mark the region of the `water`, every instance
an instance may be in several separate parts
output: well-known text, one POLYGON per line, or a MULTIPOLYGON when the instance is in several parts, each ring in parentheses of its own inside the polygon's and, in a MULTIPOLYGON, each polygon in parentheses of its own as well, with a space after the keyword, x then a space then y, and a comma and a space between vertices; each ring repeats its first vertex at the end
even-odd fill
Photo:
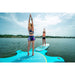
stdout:
MULTIPOLYGON (((66 62, 75 62, 75 39, 73 38, 74 39, 70 38, 47 38, 46 40, 50 45, 49 49, 48 47, 48 53, 47 51, 46 55, 51 56, 59 56, 63 58, 66 62)), ((27 38, 0 38, 0 58, 9 57, 15 55, 17 50, 20 50, 27 51, 27 48, 28 42, 27 38)), ((35 45, 36 48, 38 46, 41 45, 42 41, 42 39, 40 38, 36 38, 35 45)))

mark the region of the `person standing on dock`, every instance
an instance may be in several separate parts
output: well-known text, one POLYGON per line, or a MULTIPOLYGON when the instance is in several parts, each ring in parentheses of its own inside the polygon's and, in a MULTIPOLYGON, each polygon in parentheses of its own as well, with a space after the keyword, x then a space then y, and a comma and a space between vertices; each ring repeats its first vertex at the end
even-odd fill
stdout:
POLYGON ((45 27, 43 30, 42 41, 42 45, 44 45, 44 43, 46 47, 46 34, 45 27))
POLYGON ((29 17, 28 28, 29 35, 28 40, 28 57, 29 55, 30 44, 32 43, 32 57, 34 54, 34 43, 35 39, 34 34, 34 29, 33 20, 31 15, 31 13, 29 17), (30 18, 31 20, 32 23, 30 23, 30 18))

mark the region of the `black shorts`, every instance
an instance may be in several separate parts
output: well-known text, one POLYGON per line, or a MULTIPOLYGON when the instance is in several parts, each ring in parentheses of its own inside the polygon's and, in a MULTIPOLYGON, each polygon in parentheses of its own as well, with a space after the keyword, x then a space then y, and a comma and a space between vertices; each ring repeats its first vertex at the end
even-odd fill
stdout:
POLYGON ((41 38, 44 39, 45 39, 45 37, 41 38))

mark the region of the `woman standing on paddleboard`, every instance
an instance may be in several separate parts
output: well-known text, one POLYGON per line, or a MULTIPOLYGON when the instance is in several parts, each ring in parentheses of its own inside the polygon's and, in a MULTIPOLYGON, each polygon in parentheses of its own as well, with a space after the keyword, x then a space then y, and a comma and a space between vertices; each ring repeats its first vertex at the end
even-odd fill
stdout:
POLYGON ((42 40, 42 46, 44 43, 46 47, 46 32, 44 27, 43 31, 42 40))
POLYGON ((28 28, 29 35, 28 40, 28 55, 29 57, 29 52, 31 41, 32 43, 32 57, 34 54, 34 40, 35 42, 34 31, 33 20, 31 15, 31 13, 29 17, 28 28), (30 18, 31 20, 32 23, 30 23, 30 18))

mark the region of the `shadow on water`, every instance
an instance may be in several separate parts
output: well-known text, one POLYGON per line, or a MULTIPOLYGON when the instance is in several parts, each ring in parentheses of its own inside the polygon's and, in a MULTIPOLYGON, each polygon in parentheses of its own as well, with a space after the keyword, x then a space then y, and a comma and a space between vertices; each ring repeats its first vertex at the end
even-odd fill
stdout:
POLYGON ((20 62, 29 58, 33 56, 24 56, 22 57, 21 57, 16 60, 12 61, 13 62, 20 62))

